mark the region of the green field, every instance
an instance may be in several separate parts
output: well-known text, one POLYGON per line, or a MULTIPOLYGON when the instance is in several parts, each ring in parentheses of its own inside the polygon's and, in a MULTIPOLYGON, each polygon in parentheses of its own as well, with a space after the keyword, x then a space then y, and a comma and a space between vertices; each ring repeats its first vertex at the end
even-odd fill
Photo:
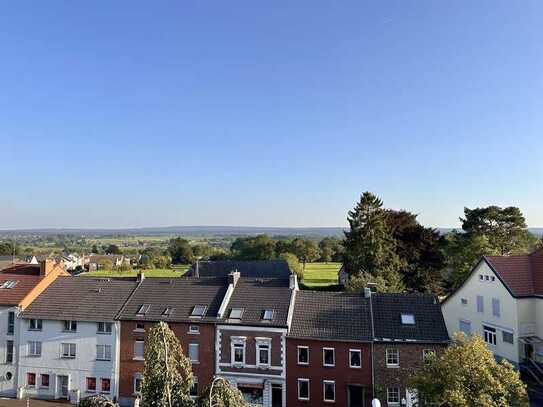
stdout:
POLYGON ((337 283, 338 272, 341 266, 341 263, 310 263, 306 264, 304 275, 303 284, 310 288, 322 288, 331 285, 336 285, 337 283))
MULTIPOLYGON (((177 266, 173 268, 169 269, 153 269, 143 270, 146 277, 179 277, 185 273, 189 266, 187 264, 182 266, 177 266)), ((80 274, 80 276, 91 277, 132 277, 136 276, 142 270, 134 270, 127 272, 123 272, 107 270, 108 271, 102 270, 98 271, 90 272, 80 274)))

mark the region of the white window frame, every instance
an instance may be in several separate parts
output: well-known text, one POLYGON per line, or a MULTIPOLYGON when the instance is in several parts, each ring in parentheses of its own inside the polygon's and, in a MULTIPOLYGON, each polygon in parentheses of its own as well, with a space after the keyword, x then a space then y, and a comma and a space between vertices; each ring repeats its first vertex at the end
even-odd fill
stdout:
POLYGON ((297 392, 298 400, 305 401, 309 401, 310 399, 310 379, 306 378, 298 378, 297 381, 297 392), (301 397, 300 392, 300 384, 302 383, 307 383, 307 397, 301 397))
POLYGON ((96 393, 98 388, 98 378, 93 376, 88 376, 85 378, 86 386, 86 393, 96 393), (94 379, 95 384, 94 389, 89 389, 89 385, 88 387, 89 382, 88 379, 94 379))
POLYGON ((113 330, 113 323, 109 322, 98 322, 97 325, 97 333, 100 334, 107 335, 111 335, 113 330), (101 326, 102 324, 102 328, 101 330, 101 326))
POLYGON ((235 337, 231 337, 231 365, 236 367, 240 367, 245 366, 246 360, 246 337, 234 336, 235 337), (242 356, 243 356, 243 360, 244 361, 240 362, 235 361, 235 351, 236 347, 240 348, 241 345, 243 351, 242 356))
POLYGON ((60 352, 62 360, 63 359, 75 359, 77 354, 76 351, 77 348, 75 343, 61 343, 61 347, 60 352), (67 354, 64 353, 64 347, 67 346, 68 350, 67 354), (73 352, 72 354, 72 350, 73 348, 73 352))
POLYGON ((34 357, 41 357, 42 353, 42 342, 38 341, 28 341, 27 356, 34 357))
POLYGON ((335 367, 336 358, 335 357, 335 348, 325 347, 323 347, 322 350, 322 362, 324 367, 335 367), (326 364, 326 356, 325 358, 326 351, 332 351, 333 359, 333 364, 326 364))
POLYGON ((500 318, 501 316, 501 302, 499 298, 492 298, 491 302, 492 308, 492 313, 493 317, 500 318))
POLYGON ((29 326, 28 330, 31 331, 42 331, 43 325, 43 320, 41 319, 30 319, 29 322, 29 326), (34 327, 32 326, 33 324, 34 326, 34 327))
POLYGON ((111 386, 112 382, 110 377, 100 377, 100 393, 105 394, 110 394, 111 392, 111 386), (109 380, 109 390, 107 390, 107 391, 103 389, 103 380, 109 380))
POLYGON ((9 365, 14 363, 15 345, 13 339, 10 339, 6 340, 6 346, 5 363, 9 365), (8 356, 12 356, 9 359, 8 356), (11 350, 11 352, 8 351, 11 350))
POLYGON ((133 360, 140 360, 140 361, 144 360, 145 346, 145 341, 140 339, 136 339, 134 342, 133 349, 133 360), (143 346, 143 351, 141 356, 136 354, 136 345, 140 344, 140 342, 143 346))
POLYGON ((96 345, 96 360, 99 361, 111 361, 112 357, 112 346, 110 345, 104 345, 98 344, 100 345, 96 345), (102 355, 100 355, 100 353, 99 349, 102 349, 102 355), (109 358, 107 357, 108 355, 108 348, 109 350, 109 358))
POLYGON ((196 398, 198 397, 198 378, 197 376, 193 376, 193 386, 191 386, 191 388, 189 392, 190 396, 195 399, 196 398))
POLYGON ((40 382, 39 387, 45 389, 49 389, 51 385, 51 375, 49 374, 40 374, 40 382), (48 384, 46 385, 43 384, 43 377, 46 376, 48 377, 48 384))
POLYGON ((199 344, 197 343, 189 343, 188 348, 189 358, 192 363, 199 363, 199 344), (191 348, 194 349, 196 349, 196 359, 192 359, 191 354, 191 348))
POLYGON ((496 346, 497 344, 497 329, 493 327, 489 326, 483 324, 483 337, 484 341, 487 345, 496 346), (493 337, 493 342, 492 340, 493 337))
POLYGON ((385 358, 386 366, 389 368, 396 368, 400 366, 400 353, 398 348, 387 348, 385 354, 385 358), (396 362, 389 362, 389 355, 391 356, 396 353, 396 362))
POLYGON ((73 320, 64 320, 63 323, 63 332, 77 332, 77 321, 73 320), (67 327, 68 324, 68 329, 67 327))
POLYGON ((326 402, 335 402, 336 389, 335 388, 335 381, 333 380, 323 380, 323 401, 326 402), (333 392, 334 398, 332 399, 326 399, 326 387, 327 383, 329 385, 331 384, 333 387, 333 392))
POLYGON ((362 366, 362 350, 360 349, 349 349, 349 367, 351 368, 360 369, 362 366), (354 353, 358 353, 359 355, 359 357, 360 365, 356 366, 351 363, 352 362, 351 355, 354 353))
POLYGON ((508 345, 513 345, 514 343, 514 333, 511 331, 506 330, 502 330, 502 342, 508 345), (513 342, 509 342, 504 340, 504 334, 508 334, 511 335, 512 341, 513 342))
POLYGON ((387 387, 386 392, 386 397, 388 406, 389 405, 399 405, 401 401, 401 392, 399 387, 387 387), (391 401, 390 398, 390 390, 395 390, 397 391, 398 399, 397 401, 391 401))
POLYGON ((310 361, 310 350, 309 346, 297 346, 297 364, 306 366, 309 365, 310 361), (305 349, 307 352, 307 362, 300 362, 300 351, 301 349, 305 349))
POLYGON ((143 374, 139 372, 138 372, 134 374, 133 379, 133 390, 134 390, 133 394, 137 395, 141 394, 141 382, 143 378, 143 374), (136 386, 138 379, 140 382, 140 390, 137 390, 136 386))
POLYGON ((189 325, 189 329, 188 333, 194 335, 199 335, 200 333, 200 326, 198 325, 189 325))
POLYGON ((272 342, 271 338, 263 338, 257 337, 256 339, 255 337, 256 345, 256 357, 257 367, 266 368, 270 367, 271 365, 271 356, 272 342), (268 362, 266 363, 262 363, 260 359, 260 351, 262 350, 266 350, 268 355, 268 362))

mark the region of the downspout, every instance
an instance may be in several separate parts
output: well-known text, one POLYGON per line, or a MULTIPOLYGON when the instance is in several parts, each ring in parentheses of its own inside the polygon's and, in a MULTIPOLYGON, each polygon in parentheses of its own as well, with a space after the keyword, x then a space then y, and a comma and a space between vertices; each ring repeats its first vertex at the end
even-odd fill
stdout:
POLYGON ((374 365, 375 367, 374 356, 374 342, 375 338, 374 325, 373 311, 372 306, 372 294, 370 290, 369 297, 370 320, 371 328, 371 342, 370 346, 371 350, 371 363, 372 367, 371 371, 372 375, 372 399, 376 398, 375 393, 375 370, 374 365))

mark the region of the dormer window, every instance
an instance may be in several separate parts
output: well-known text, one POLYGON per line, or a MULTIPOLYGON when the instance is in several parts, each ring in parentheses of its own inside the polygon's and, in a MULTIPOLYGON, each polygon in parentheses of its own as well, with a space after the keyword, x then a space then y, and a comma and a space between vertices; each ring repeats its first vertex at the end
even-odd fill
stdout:
POLYGON ((229 318, 232 319, 234 319, 241 320, 244 310, 243 308, 232 308, 230 312, 229 318))
POLYGON ((415 318, 413 314, 401 314, 401 323, 404 325, 415 325, 415 318))
POLYGON ((151 305, 149 304, 142 304, 137 313, 138 316, 142 316, 146 315, 149 311, 151 307, 151 305))
POLYGON ((18 281, 14 280, 8 280, 4 282, 3 282, 0 288, 5 289, 11 289, 15 287, 17 285, 18 281))
POLYGON ((262 320, 266 321, 270 321, 273 320, 274 312, 274 310, 272 309, 266 309, 265 311, 264 309, 262 320))
POLYGON ((207 309, 207 307, 203 305, 195 305, 193 309, 191 315, 191 317, 201 318, 204 316, 207 309))
POLYGON ((163 312, 162 315, 165 316, 171 316, 171 313, 172 315, 174 309, 171 307, 166 307, 163 312))

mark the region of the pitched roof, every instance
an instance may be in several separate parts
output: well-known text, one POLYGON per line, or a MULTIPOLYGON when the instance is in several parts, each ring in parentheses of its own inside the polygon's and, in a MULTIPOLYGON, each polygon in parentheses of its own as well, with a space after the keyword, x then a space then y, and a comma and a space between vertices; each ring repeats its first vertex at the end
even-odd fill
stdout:
POLYGON ((289 336, 302 338, 361 341, 371 341, 372 337, 369 300, 361 294, 351 294, 343 292, 332 292, 303 290, 296 293, 294 312, 289 336))
POLYGON ((234 271, 240 272, 241 277, 254 278, 271 278, 288 279, 291 273, 290 269, 286 261, 282 260, 270 260, 268 261, 207 261, 199 262, 191 267, 187 272, 187 276, 196 276, 196 270, 198 270, 197 274, 201 277, 225 277, 230 273, 234 271))
POLYGON ((385 293, 372 294, 372 308, 375 340, 380 341, 432 342, 445 342, 449 339, 439 301, 432 295, 423 294, 385 293), (402 324, 402 314, 409 314, 414 316, 414 325, 402 324))
POLYGON ((8 273, 2 272, 0 275, 0 287, 7 281, 14 281, 17 283, 11 288, 0 288, 0 304, 3 305, 18 305, 42 279, 42 276, 30 274, 8 273))
POLYGON ((164 278, 147 277, 143 280, 118 315, 118 319, 125 320, 159 321, 160 320, 178 322, 197 321, 215 321, 220 305, 228 287, 227 280, 222 278, 216 279, 211 278, 201 279, 186 277, 164 278), (193 309, 196 305, 202 305, 206 307, 204 317, 196 319, 190 317, 193 309), (145 315, 138 316, 138 311, 144 303, 151 306, 145 315), (167 307, 172 308, 170 316, 162 315, 167 307))
POLYGON ((274 279, 262 279, 246 278, 240 277, 236 285, 229 301, 222 322, 245 325, 260 325, 282 327, 287 327, 288 313, 292 291, 282 280, 274 279), (237 320, 230 318, 230 313, 233 308, 243 308, 241 319, 237 320), (264 310, 273 310, 273 316, 271 321, 263 321, 264 310))
POLYGON ((59 277, 36 298, 22 314, 23 318, 32 318, 62 320, 97 321, 112 321, 136 286, 137 282, 133 279, 87 278, 67 276, 69 277, 59 277))
POLYGON ((508 256, 485 256, 484 258, 503 283, 507 286, 512 295, 517 296, 543 295, 543 248, 541 248, 528 255, 508 256))

